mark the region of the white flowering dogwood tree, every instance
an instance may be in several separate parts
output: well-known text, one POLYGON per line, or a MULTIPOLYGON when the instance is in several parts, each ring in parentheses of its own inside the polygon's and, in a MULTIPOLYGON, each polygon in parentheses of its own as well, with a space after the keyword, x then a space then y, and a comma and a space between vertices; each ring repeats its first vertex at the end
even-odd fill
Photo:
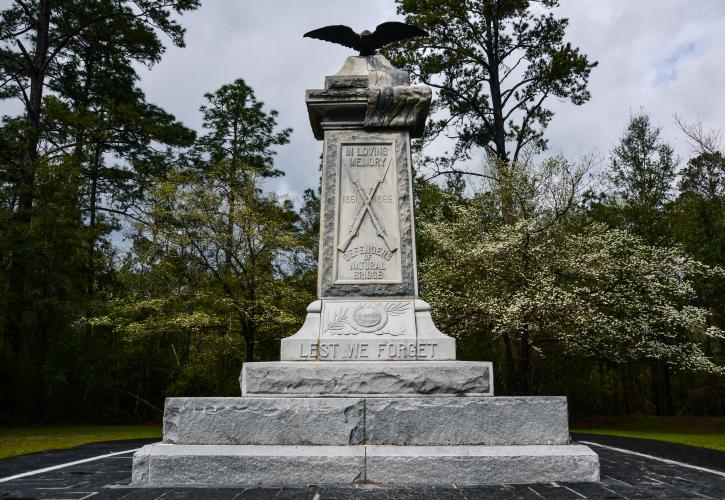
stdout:
POLYGON ((451 201, 448 220, 429 220, 421 223, 422 236, 430 243, 431 250, 421 266, 422 293, 434 309, 437 323, 446 331, 458 335, 483 335, 502 342, 505 356, 504 374, 518 393, 529 391, 533 356, 545 356, 548 346, 556 345, 559 351, 616 363, 661 360, 673 369, 721 373, 725 371, 705 355, 700 347, 706 336, 723 338, 723 332, 708 324, 708 310, 695 306, 693 280, 724 275, 722 269, 707 266, 687 256, 680 248, 654 247, 636 235, 584 218, 578 202, 585 171, 558 157, 538 167, 492 162, 487 169, 487 186, 471 198, 451 201))

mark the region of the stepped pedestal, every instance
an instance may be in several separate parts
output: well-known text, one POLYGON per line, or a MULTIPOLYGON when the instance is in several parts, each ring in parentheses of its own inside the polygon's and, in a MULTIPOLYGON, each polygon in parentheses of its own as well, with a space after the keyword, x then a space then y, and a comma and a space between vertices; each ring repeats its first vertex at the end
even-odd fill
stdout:
POLYGON ((163 443, 144 446, 134 457, 133 482, 138 485, 228 485, 251 484, 276 485, 371 483, 379 484, 475 484, 599 480, 599 457, 586 446, 569 444, 566 397, 493 397, 490 384, 491 364, 483 362, 416 362, 298 363, 247 363, 242 371, 242 398, 168 398, 165 406, 163 443))
POLYGON ((146 486, 177 485, 290 485, 369 483, 382 484, 475 484, 599 480, 599 457, 586 446, 570 444, 566 398, 560 397, 493 397, 492 363, 456 361, 455 340, 439 331, 433 323, 429 306, 418 298, 413 214, 410 139, 421 134, 432 95, 429 87, 409 85, 408 74, 392 67, 383 56, 350 57, 338 74, 326 78, 326 89, 307 91, 307 103, 314 135, 324 141, 323 179, 318 300, 309 305, 301 331, 281 341, 281 362, 244 364, 241 372, 241 398, 168 398, 165 405, 163 442, 143 447, 133 458, 133 484, 146 486))

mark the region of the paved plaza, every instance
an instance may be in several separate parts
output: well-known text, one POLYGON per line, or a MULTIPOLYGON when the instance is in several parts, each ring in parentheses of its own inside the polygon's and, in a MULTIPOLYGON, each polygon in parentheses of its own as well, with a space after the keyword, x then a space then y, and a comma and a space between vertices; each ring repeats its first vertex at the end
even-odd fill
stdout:
POLYGON ((131 476, 131 457, 134 450, 151 441, 137 440, 91 444, 67 450, 53 451, 0 460, 0 479, 27 473, 33 474, 0 483, 0 498, 80 499, 85 498, 169 499, 176 498, 262 499, 266 498, 323 500, 328 499, 495 499, 668 498, 725 498, 725 454, 717 452, 644 440, 578 435, 579 439, 587 442, 599 455, 601 463, 601 483, 553 483, 522 485, 491 485, 476 487, 458 487, 452 484, 446 487, 377 487, 373 485, 343 486, 310 486, 303 488, 243 487, 227 488, 132 488, 128 486, 131 476), (643 455, 657 452, 658 458, 649 458, 643 455), (687 466, 679 462, 686 459, 694 466, 687 466), (75 465, 63 466, 74 462, 82 462, 75 465))

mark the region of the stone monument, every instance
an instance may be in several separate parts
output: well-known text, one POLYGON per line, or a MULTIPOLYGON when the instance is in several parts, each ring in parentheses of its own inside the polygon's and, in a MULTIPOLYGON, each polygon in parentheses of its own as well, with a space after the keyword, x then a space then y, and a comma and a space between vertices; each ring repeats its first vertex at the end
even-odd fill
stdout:
POLYGON ((306 101, 315 138, 324 141, 324 150, 318 300, 309 305, 305 322, 296 334, 282 340, 280 362, 246 363, 241 372, 241 398, 170 398, 166 400, 162 443, 145 446, 134 455, 133 483, 137 485, 287 485, 364 483, 387 484, 476 484, 599 480, 599 457, 586 446, 570 444, 566 397, 493 397, 492 363, 456 361, 455 340, 441 333, 434 325, 428 304, 418 298, 411 165, 410 139, 421 135, 432 95, 429 86, 411 86, 408 73, 394 68, 382 55, 350 56, 338 73, 326 78, 324 89, 306 91, 306 101))

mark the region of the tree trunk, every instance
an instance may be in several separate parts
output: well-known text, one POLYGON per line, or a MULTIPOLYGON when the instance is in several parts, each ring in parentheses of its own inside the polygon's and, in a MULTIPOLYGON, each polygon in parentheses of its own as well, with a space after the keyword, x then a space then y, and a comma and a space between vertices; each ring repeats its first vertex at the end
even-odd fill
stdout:
POLYGON ((519 357, 519 362, 517 382, 517 393, 520 395, 528 395, 530 388, 530 354, 529 329, 529 325, 525 324, 520 340, 519 357))
POLYGON ((663 383, 664 403, 664 407, 667 415, 674 415, 674 406, 672 396, 672 389, 670 371, 669 366, 664 362, 662 366, 663 370, 663 383))
POLYGON ((506 149, 506 139, 501 87, 499 68, 500 64, 499 57, 498 34, 499 27, 497 19, 490 19, 487 23, 487 45, 485 49, 488 68, 489 78, 488 82, 491 99, 491 107, 493 114, 493 128, 492 133, 494 141, 494 147, 495 153, 499 160, 505 163, 509 161, 506 149))
POLYGON ((513 355, 513 350, 511 340, 508 332, 502 336, 504 347, 504 351, 506 362, 506 372, 509 388, 516 388, 516 370, 515 363, 513 355))
POLYGON ((34 195, 35 169, 38 158, 38 146, 40 141, 41 129, 42 103, 46 71, 46 66, 49 49, 49 26, 54 0, 39 0, 38 15, 35 31, 35 50, 33 59, 28 68, 30 75, 30 91, 26 105, 26 111, 28 127, 26 139, 25 157, 20 179, 18 211, 16 213, 16 219, 22 223, 30 223, 34 195))
POLYGON ((228 200, 228 217, 227 232, 226 239, 227 237, 225 256, 225 262, 229 267, 232 262, 232 257, 234 250, 234 214, 236 207, 236 198, 234 190, 235 188, 234 183, 232 180, 228 200))
POLYGON ((652 398, 655 408, 656 415, 660 416, 664 415, 664 411, 662 402, 663 398, 661 388, 658 361, 652 361, 650 364, 650 375, 652 394, 652 398))
POLYGON ((11 371, 14 375, 15 399, 14 410, 16 414, 37 418, 39 414, 38 401, 30 401, 28 394, 42 395, 40 367, 44 366, 43 347, 46 343, 46 332, 42 325, 36 333, 25 323, 24 314, 28 307, 28 301, 25 296, 25 290, 32 257, 29 251, 30 225, 34 200, 35 182, 35 170, 38 160, 38 150, 41 134, 42 103, 49 46, 49 29, 53 0, 40 0, 37 7, 38 15, 35 26, 35 50, 31 60, 27 61, 27 69, 30 79, 30 91, 26 105, 26 115, 27 129, 25 136, 25 149, 22 169, 16 186, 18 203, 16 211, 13 215, 14 223, 14 250, 11 255, 8 277, 9 295, 7 316, 7 326, 11 346, 15 354, 15 368, 11 371))
POLYGON ((94 293, 95 277, 95 256, 97 204, 98 175, 102 150, 101 146, 97 144, 89 173, 90 190, 89 191, 89 224, 90 234, 88 246, 88 265, 87 288, 87 295, 89 299, 93 297, 94 293))
POLYGON ((255 343, 256 333, 256 326, 254 322, 247 318, 241 319, 244 326, 245 357, 246 362, 253 362, 254 360, 255 343))

